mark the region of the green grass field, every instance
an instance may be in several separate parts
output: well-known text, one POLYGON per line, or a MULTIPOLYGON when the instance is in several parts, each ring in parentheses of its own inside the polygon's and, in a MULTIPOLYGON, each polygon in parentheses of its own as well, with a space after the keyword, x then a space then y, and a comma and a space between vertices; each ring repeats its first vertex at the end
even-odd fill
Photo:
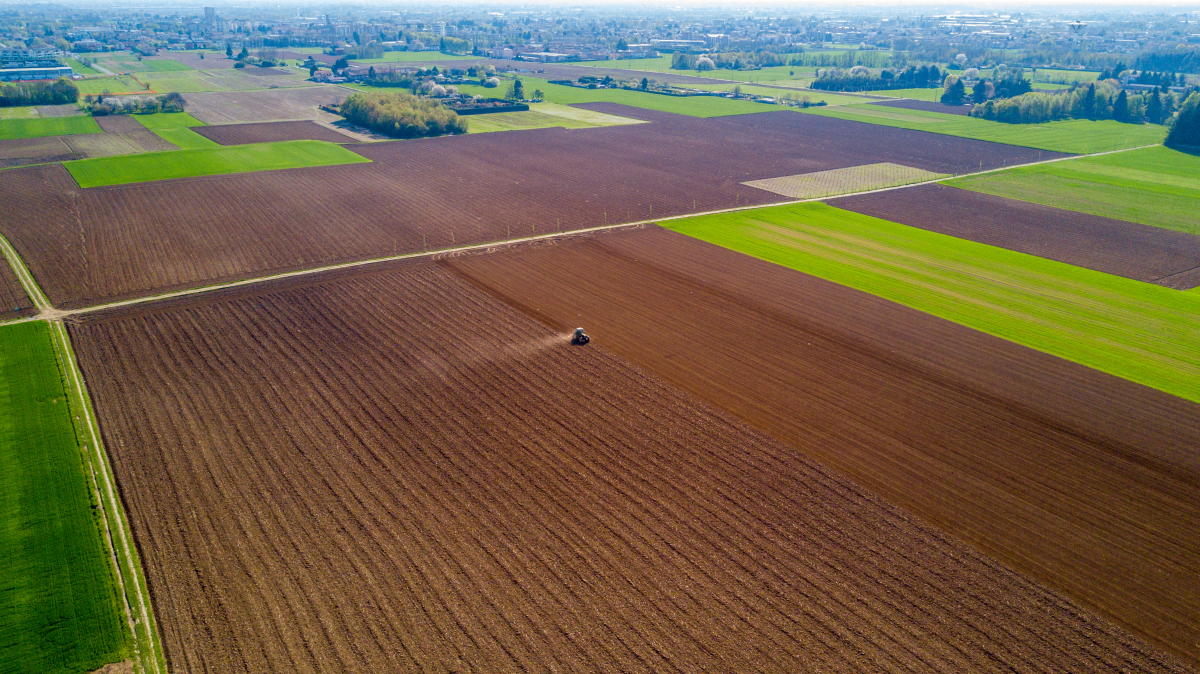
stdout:
POLYGON ((825 101, 828 106, 859 104, 869 102, 869 100, 860 96, 803 89, 781 89, 749 84, 720 83, 709 85, 695 85, 693 87, 707 91, 732 92, 737 86, 743 94, 748 94, 779 99, 789 95, 799 101, 805 96, 813 102, 825 101))
POLYGON ((107 92, 114 94, 133 93, 140 93, 145 92, 144 87, 128 76, 123 75, 115 77, 105 77, 80 80, 74 82, 82 95, 91 94, 95 95, 107 92))
POLYGON ((134 115, 133 117, 144 126, 152 130, 158 129, 205 126, 204 123, 196 119, 186 112, 178 112, 174 113, 158 113, 146 115, 134 115))
POLYGON ((1069 120, 1037 124, 1008 124, 960 115, 910 110, 881 112, 881 105, 863 105, 822 108, 809 108, 805 112, 844 119, 931 132, 1059 152, 1079 154, 1101 152, 1157 144, 1165 138, 1166 128, 1162 126, 1126 124, 1113 121, 1069 120))
POLYGON ((361 163, 365 163, 369 160, 339 145, 322 141, 298 140, 291 141, 198 149, 192 149, 70 161, 63 164, 82 188, 211 175, 361 163))
POLYGON ((177 61, 168 59, 158 60, 148 60, 150 59, 138 60, 134 59, 132 60, 123 60, 119 62, 123 67, 124 70, 135 73, 144 73, 151 72, 155 73, 193 71, 192 67, 177 61))
POLYGON ((0 617, 0 672, 81 674, 131 656, 131 638, 120 605, 109 558, 93 508, 92 488, 86 476, 67 398, 52 345, 48 323, 37 321, 0 327, 0 617))
POLYGON ((27 119, 36 118, 40 115, 37 110, 37 106, 14 106, 12 107, 0 107, 0 120, 9 119, 27 119))
MULTIPOLYGON (((1040 68, 1035 71, 1026 71, 1026 77, 1035 83, 1041 82, 1067 84, 1096 82, 1100 71, 1081 71, 1040 68)), ((984 72, 984 77, 991 73, 984 72)))
POLYGON ((915 308, 943 318, 1200 403, 1200 295, 1177 291, 848 212, 820 203, 807 203, 675 220, 663 224, 670 229, 915 308))
POLYGON ((86 76, 99 75, 102 73, 74 59, 64 58, 62 60, 64 64, 70 67, 75 74, 86 76))
POLYGON ((941 87, 936 88, 918 88, 885 90, 871 91, 862 93, 883 97, 902 98, 934 102, 939 101, 944 91, 941 87))
POLYGON ((66 117, 0 119, 0 140, 66 135, 99 133, 102 131, 93 118, 89 116, 72 116, 66 117))
POLYGON ((199 134, 186 127, 179 127, 161 128, 151 129, 155 134, 182 150, 218 148, 223 146, 199 134))
POLYGON ((467 116, 469 133, 476 133, 557 127, 573 129, 639 123, 641 121, 583 109, 545 102, 530 104, 530 111, 467 116))
POLYGON ((1132 151, 1065 161, 952 180, 947 184, 985 193, 1200 235, 1200 157, 1159 146, 1132 151))

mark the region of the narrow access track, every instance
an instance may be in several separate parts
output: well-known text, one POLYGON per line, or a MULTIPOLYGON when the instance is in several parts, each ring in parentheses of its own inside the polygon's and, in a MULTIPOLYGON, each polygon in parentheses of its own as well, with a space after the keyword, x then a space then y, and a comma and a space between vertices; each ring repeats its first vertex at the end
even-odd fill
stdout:
POLYGON ((149 602, 149 594, 135 546, 131 544, 132 533, 117 495, 115 480, 104 449, 97 421, 93 413, 84 378, 79 368, 60 312, 55 311, 10 243, 0 235, 0 248, 24 289, 39 312, 38 316, 11 321, 48 320, 54 346, 64 379, 70 390, 66 392, 77 413, 75 424, 80 437, 87 445, 85 470, 91 477, 107 547, 110 551, 116 580, 122 598, 133 642, 135 667, 143 674, 163 674, 166 670, 165 656, 149 602))
MULTIPOLYGON (((1083 155, 1075 155, 1001 167, 895 186, 803 199, 789 199, 763 204, 737 206, 721 209, 598 226, 590 228, 530 236, 436 250, 401 254, 335 264, 229 282, 219 283, 166 293, 67 310, 54 309, 43 296, 35 304, 40 313, 35 316, 14 321, 41 320, 60 320, 72 316, 175 298, 201 294, 277 280, 409 259, 429 258, 433 259, 476 251, 496 249, 538 241, 559 239, 598 232, 638 227, 679 219, 789 205, 912 188, 956 178, 988 174, 1013 169, 1144 149, 1155 145, 1148 145, 1083 155)), ((23 282, 33 283, 33 278, 18 259, 13 265, 23 282)), ((12 251, 10 261, 16 260, 16 252, 12 251)))

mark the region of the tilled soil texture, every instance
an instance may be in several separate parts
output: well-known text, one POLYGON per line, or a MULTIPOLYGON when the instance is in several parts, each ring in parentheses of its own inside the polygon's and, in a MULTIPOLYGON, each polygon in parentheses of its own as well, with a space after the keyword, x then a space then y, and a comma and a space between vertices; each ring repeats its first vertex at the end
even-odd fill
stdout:
POLYGON ((1200 266, 1200 237, 1180 232, 1081 213, 935 184, 897 191, 854 196, 831 200, 830 205, 875 217, 1124 277, 1184 289, 1200 285, 1200 275, 1180 274, 1200 266))
MULTIPOLYGON (((109 115, 95 118, 98 124, 106 133, 101 136, 97 136, 96 140, 107 140, 117 137, 128 141, 142 151, 150 152, 161 151, 169 151, 177 149, 174 145, 155 134, 129 115, 109 115)), ((96 154, 91 156, 105 156, 96 154)))
POLYGON ((574 130, 544 129, 347 146, 373 162, 356 165, 241 174, 80 189, 62 167, 21 168, 0 184, 0 206, 12 215, 0 224, 56 306, 71 307, 284 270, 738 206, 782 201, 786 198, 740 184, 744 181, 888 161, 944 174, 1060 156, 1052 153, 783 111, 704 120, 674 115, 669 122, 574 130))
POLYGON ((211 125, 299 120, 313 120, 336 121, 341 117, 319 110, 320 105, 341 103, 352 91, 331 85, 305 87, 272 89, 260 91, 241 91, 188 94, 188 112, 197 119, 211 125))
POLYGON ((985 552, 1094 608, 1195 663, 1200 656, 1200 529, 1200 406, 862 293, 658 228, 586 237, 571 243, 451 259, 448 264, 495 294, 559 329, 586 326, 593 342, 735 415, 985 552))
POLYGON ((82 154, 75 151, 64 143, 62 136, 51 136, 17 139, 6 139, 0 140, 0 167, 15 167, 42 163, 66 161, 83 158, 82 154))
POLYGON ((6 259, 0 254, 0 322, 33 315, 36 313, 35 308, 15 273, 6 259))
POLYGON ((295 140, 318 140, 344 144, 354 142, 355 139, 310 121, 293 121, 192 127, 195 132, 222 145, 234 145, 295 140))
POLYGON ((766 440, 597 346, 580 348, 434 264, 342 277, 302 288, 278 282, 266 290, 94 317, 71 328, 139 545, 172 670, 193 672, 342 671, 406 672, 1185 671, 1173 658, 907 515, 779 444, 766 440))
POLYGON ((963 105, 952 106, 943 104, 939 102, 923 101, 907 99, 901 99, 899 100, 890 100, 878 101, 873 104, 884 106, 925 111, 936 112, 948 114, 969 115, 971 110, 971 106, 963 105))

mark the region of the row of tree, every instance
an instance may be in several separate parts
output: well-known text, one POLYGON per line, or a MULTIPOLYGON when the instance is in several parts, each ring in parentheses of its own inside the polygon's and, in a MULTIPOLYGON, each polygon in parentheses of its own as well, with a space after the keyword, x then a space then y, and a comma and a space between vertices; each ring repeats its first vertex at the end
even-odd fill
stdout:
POLYGON ((1190 47, 1182 48, 1143 51, 1138 57, 1136 64, 1137 70, 1162 71, 1173 73, 1195 73, 1200 72, 1200 48, 1190 47))
POLYGON ((53 82, 23 82, 0 85, 0 107, 44 105, 56 105, 74 103, 79 100, 79 90, 73 83, 65 79, 60 79, 53 82))
POLYGON ((412 138, 467 133, 467 122, 438 102, 399 92, 359 92, 349 96, 339 107, 340 113, 350 121, 378 133, 395 138, 412 138))
POLYGON ((164 95, 143 97, 135 96, 109 96, 101 95, 95 96, 89 95, 85 97, 86 107, 93 116, 102 116, 126 114, 150 114, 162 112, 184 112, 186 108, 186 101, 182 95, 176 92, 172 92, 164 95))
POLYGON ((833 68, 817 72, 819 77, 810 84, 810 88, 829 91, 861 91, 937 87, 943 83, 942 71, 935 65, 911 66, 900 69, 884 69, 877 75, 872 75, 870 70, 863 66, 856 66, 848 71, 833 68))
POLYGON ((1010 123, 1038 123, 1071 118, 1084 119, 1109 119, 1127 123, 1164 123, 1171 118, 1177 106, 1176 96, 1156 90, 1140 94, 1131 94, 1107 82, 1097 82, 1085 86, 1054 93, 1032 92, 1011 98, 989 101, 975 106, 970 114, 986 119, 1010 123))

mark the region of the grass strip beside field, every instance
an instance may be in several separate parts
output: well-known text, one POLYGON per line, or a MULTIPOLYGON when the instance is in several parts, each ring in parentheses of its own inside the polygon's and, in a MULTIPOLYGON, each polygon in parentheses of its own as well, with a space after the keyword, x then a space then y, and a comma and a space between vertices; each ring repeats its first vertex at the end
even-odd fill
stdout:
POLYGON ((1017 343, 1200 403, 1200 296, 1106 274, 858 214, 815 202, 679 219, 663 224, 672 230, 872 294, 1017 343))
POLYGON ((529 111, 466 116, 469 133, 475 133, 557 127, 572 129, 640 123, 642 121, 579 108, 574 108, 557 104, 544 102, 531 104, 529 111))
POLYGON ((161 113, 132 115, 134 119, 149 129, 179 128, 201 126, 207 125, 185 112, 171 112, 161 113))
MULTIPOLYGON (((681 114, 696 117, 710 117, 773 111, 783 109, 774 105, 742 100, 735 100, 714 96, 699 96, 681 97, 618 89, 589 89, 552 84, 542 79, 530 77, 520 77, 527 96, 537 89, 541 89, 549 102, 565 105, 595 102, 607 102, 663 112, 681 114)), ((509 82, 503 80, 499 88, 491 89, 460 87, 465 93, 482 93, 487 96, 496 97, 502 96, 509 82)))
POLYGON ((101 133, 101 129, 91 116, 81 116, 24 118, 14 119, 0 119, 0 140, 53 136, 101 133))
POLYGON ((339 145, 323 141, 309 140, 297 140, 200 149, 189 149, 70 161, 62 164, 83 188, 212 175, 362 163, 371 161, 339 145))
POLYGON ((1095 157, 1087 157, 949 180, 948 185, 1004 197, 1200 235, 1200 157, 1159 146, 1095 157))
POLYGON ((917 130, 1072 154, 1084 154, 1110 151, 1159 144, 1165 137, 1167 128, 1157 125, 1124 124, 1111 120, 1067 120, 1036 124, 1009 124, 961 115, 905 109, 900 112, 889 113, 878 105, 867 104, 804 109, 805 113, 908 129, 917 130))
POLYGON ((193 131, 187 127, 167 127, 152 129, 152 132, 182 150, 217 148, 222 147, 220 144, 193 131))
POLYGON ((86 474, 63 380, 55 356, 50 325, 42 320, 0 327, 0 579, 0 661, 4 672, 85 672, 131 657, 130 635, 94 505, 94 490, 86 474))

